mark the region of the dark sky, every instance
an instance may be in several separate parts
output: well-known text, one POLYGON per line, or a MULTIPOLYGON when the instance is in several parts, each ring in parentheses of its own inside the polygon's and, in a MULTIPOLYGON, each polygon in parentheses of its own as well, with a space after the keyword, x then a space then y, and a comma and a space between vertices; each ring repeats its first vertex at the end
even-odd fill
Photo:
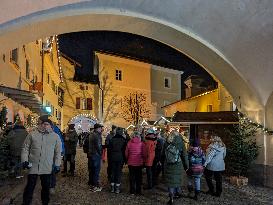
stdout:
POLYGON ((94 51, 101 51, 131 58, 153 64, 183 71, 185 72, 182 76, 182 80, 193 74, 201 76, 209 83, 207 84, 213 83, 211 76, 200 66, 182 53, 166 45, 152 39, 137 35, 128 33, 108 31, 88 31, 86 32, 82 32, 63 34, 59 36, 59 41, 60 51, 81 64, 82 68, 77 69, 76 73, 75 80, 79 81, 92 82, 93 64, 93 55, 94 51))

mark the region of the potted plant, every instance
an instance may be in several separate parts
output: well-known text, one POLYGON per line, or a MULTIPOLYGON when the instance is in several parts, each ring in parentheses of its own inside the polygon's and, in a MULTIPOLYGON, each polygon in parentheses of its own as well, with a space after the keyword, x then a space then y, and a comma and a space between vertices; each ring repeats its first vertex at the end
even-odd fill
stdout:
POLYGON ((230 183, 234 185, 241 186, 247 185, 248 181, 248 174, 250 167, 256 159, 259 153, 260 146, 256 143, 255 136, 260 128, 258 124, 252 122, 241 114, 238 115, 239 124, 235 125, 232 131, 230 131, 230 142, 227 148, 227 172, 231 175, 230 179, 230 183))

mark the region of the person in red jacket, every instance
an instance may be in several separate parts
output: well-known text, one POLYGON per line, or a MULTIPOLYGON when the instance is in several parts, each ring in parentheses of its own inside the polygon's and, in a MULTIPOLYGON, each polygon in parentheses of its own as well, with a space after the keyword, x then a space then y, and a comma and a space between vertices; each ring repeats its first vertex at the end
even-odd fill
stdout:
POLYGON ((146 155, 145 164, 147 176, 147 189, 152 189, 154 185, 153 175, 152 168, 155 157, 155 151, 157 142, 157 138, 155 134, 156 134, 154 130, 150 128, 149 130, 148 128, 145 138, 145 142, 146 155))
POLYGON ((130 186, 130 193, 139 195, 141 194, 142 174, 142 167, 144 162, 145 154, 145 148, 144 144, 141 140, 141 137, 139 132, 135 131, 132 135, 132 138, 128 143, 126 147, 125 154, 129 170, 130 186))

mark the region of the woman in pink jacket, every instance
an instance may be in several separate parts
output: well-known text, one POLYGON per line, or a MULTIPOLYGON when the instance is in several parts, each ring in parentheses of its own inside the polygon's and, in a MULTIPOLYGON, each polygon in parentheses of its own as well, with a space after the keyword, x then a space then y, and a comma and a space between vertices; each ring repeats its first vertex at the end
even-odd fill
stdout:
POLYGON ((132 138, 128 143, 126 147, 125 153, 129 169, 130 185, 130 193, 139 195, 141 194, 142 174, 142 169, 145 157, 145 149, 144 144, 141 140, 140 134, 139 132, 135 132, 132 134, 132 138))

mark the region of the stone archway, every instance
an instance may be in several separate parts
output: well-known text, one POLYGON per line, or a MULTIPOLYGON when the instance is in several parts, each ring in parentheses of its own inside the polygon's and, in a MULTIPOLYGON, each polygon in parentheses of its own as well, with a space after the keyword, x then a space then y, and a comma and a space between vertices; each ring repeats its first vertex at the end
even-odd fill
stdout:
MULTIPOLYGON (((267 119, 272 116, 272 106, 270 106, 272 90, 273 61, 272 60, 273 46, 272 42, 273 28, 272 10, 273 6, 271 1, 257 2, 246 2, 241 0, 236 3, 210 0, 203 2, 195 3, 184 0, 178 1, 158 2, 157 0, 143 1, 139 3, 129 0, 108 0, 92 1, 74 0, 45 3, 45 1, 36 1, 26 4, 19 0, 10 4, 7 0, 1 6, 5 11, 0 13, 0 53, 8 51, 23 44, 43 37, 70 32, 97 30, 106 30, 127 32, 148 37, 168 45, 182 52, 198 63, 212 75, 219 79, 232 96, 240 111, 247 113, 250 118, 267 126, 273 128, 272 120, 267 119), (11 9, 16 12, 8 13, 11 9)), ((272 164, 267 161, 267 136, 263 135, 263 140, 259 140, 264 146, 265 155, 258 161, 263 164, 272 164)))

